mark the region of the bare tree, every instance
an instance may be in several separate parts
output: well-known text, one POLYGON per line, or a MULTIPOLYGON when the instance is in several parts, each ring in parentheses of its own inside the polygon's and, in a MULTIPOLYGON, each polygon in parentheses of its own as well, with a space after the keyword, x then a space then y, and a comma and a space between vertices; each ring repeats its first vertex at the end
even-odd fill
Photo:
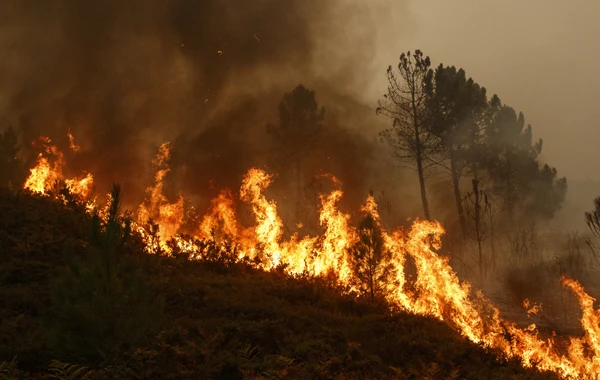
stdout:
POLYGON ((474 237, 477 243, 478 249, 478 265, 480 278, 482 279, 487 275, 487 267, 485 273, 483 267, 484 261, 482 245, 485 235, 483 220, 483 216, 490 211, 490 204, 486 193, 481 190, 479 186, 479 180, 473 178, 472 182, 473 190, 474 191, 467 193, 466 199, 470 202, 471 205, 467 204, 468 212, 474 220, 474 237))
POLYGON ((421 197, 425 218, 430 220, 430 215, 425 182, 425 171, 439 145, 437 139, 430 133, 428 111, 426 103, 426 93, 425 89, 426 77, 432 75, 429 57, 424 57, 420 50, 416 50, 413 55, 409 52, 401 54, 396 73, 390 65, 387 71, 388 91, 380 102, 376 112, 392 119, 392 126, 381 133, 381 138, 393 147, 395 155, 402 160, 416 166, 419 179, 421 197))
MULTIPOLYGON (((594 200, 595 209, 589 212, 585 212, 585 218, 588 226, 591 232, 598 238, 600 238, 600 196, 594 200)), ((588 239, 586 242, 591 253, 597 264, 600 262, 600 249, 597 244, 593 239, 588 239)))
POLYGON ((600 196, 594 200, 595 209, 589 212, 585 213, 586 222, 591 231, 595 236, 600 237, 600 196))

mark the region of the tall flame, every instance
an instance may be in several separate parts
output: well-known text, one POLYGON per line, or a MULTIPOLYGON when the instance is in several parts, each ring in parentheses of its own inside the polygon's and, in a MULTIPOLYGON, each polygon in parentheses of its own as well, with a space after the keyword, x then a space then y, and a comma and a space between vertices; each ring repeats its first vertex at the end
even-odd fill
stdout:
POLYGON ((183 222, 184 216, 184 197, 180 195, 175 203, 169 203, 166 197, 163 193, 164 180, 170 169, 168 165, 170 158, 170 153, 171 147, 169 142, 161 144, 158 154, 152 162, 155 169, 154 184, 146 189, 147 197, 145 201, 139 206, 138 215, 138 220, 141 227, 150 221, 159 225, 160 240, 159 247, 154 247, 153 251, 160 249, 168 251, 167 241, 176 235, 183 222))
MULTIPOLYGON (((89 173, 82 177, 78 177, 71 179, 65 179, 63 175, 64 159, 63 153, 53 144, 50 138, 42 136, 33 142, 34 146, 40 149, 36 166, 30 170, 30 174, 25 183, 24 188, 36 193, 45 194, 55 188, 61 181, 65 182, 67 188, 71 193, 87 200, 91 196, 94 181, 93 176, 89 173)), ((69 135, 71 140, 73 135, 69 135)))
MULTIPOLYGON (((240 190, 242 200, 250 202, 258 224, 255 229, 256 239, 257 244, 265 254, 264 261, 265 269, 270 269, 281 264, 281 249, 279 245, 279 240, 282 233, 282 222, 278 215, 275 202, 267 200, 262 191, 271 184, 272 177, 261 170, 252 168, 245 177, 240 190)), ((252 255, 255 256, 259 250, 252 249, 252 255)))
POLYGON ((221 230, 224 235, 228 237, 234 237, 238 236, 239 227, 236 219, 235 202, 233 194, 228 188, 219 193, 218 197, 212 200, 210 212, 206 214, 198 230, 200 237, 207 239, 213 238, 216 231, 221 230))
POLYGON ((62 177, 63 155, 48 137, 41 137, 33 142, 34 147, 38 147, 41 150, 39 154, 36 166, 30 170, 30 174, 25 183, 24 187, 31 191, 43 194, 51 190, 62 177))

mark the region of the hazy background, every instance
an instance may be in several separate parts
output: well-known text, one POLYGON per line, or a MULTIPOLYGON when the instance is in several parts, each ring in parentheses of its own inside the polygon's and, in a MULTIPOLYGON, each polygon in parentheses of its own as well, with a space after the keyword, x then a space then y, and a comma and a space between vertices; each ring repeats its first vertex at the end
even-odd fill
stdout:
POLYGON ((553 2, 538 0, 523 1, 365 0, 272 0, 223 2, 206 0, 130 1, 31 0, 19 2, 0 0, 0 121, 18 128, 25 148, 39 134, 48 135, 64 147, 67 129, 72 129, 84 151, 72 164, 74 174, 88 168, 102 182, 121 181, 140 195, 152 176, 148 163, 159 142, 172 139, 179 154, 174 157, 182 175, 176 184, 206 200, 215 194, 205 191, 215 178, 217 187, 236 186, 247 167, 266 162, 261 155, 269 146, 264 124, 276 120, 276 106, 284 93, 300 82, 317 92, 317 101, 327 106, 331 130, 345 130, 325 144, 339 150, 325 169, 333 171, 362 198, 370 188, 386 190, 392 202, 409 214, 417 199, 412 193, 417 175, 396 171, 376 134, 389 122, 373 115, 377 100, 386 90, 385 69, 396 65, 401 51, 420 49, 431 57, 433 65, 441 63, 464 68, 469 76, 517 110, 523 112, 536 137, 544 138, 543 158, 570 182, 565 206, 557 218, 567 225, 583 223, 582 212, 590 208, 593 197, 600 194, 600 174, 597 170, 600 110, 596 104, 600 81, 597 71, 600 3, 592 1, 553 2), (365 157, 359 163, 351 157, 365 157))
MULTIPOLYGON (((596 104, 600 89, 600 77, 598 70, 600 31, 600 2, 580 0, 566 2, 553 2, 540 0, 520 1, 515 0, 495 1, 462 0, 451 2, 441 0, 413 1, 408 9, 411 17, 410 27, 401 27, 402 34, 391 30, 380 41, 382 48, 376 57, 383 67, 386 62, 393 64, 399 50, 419 48, 431 57, 433 62, 461 67, 491 93, 497 93, 504 102, 524 112, 527 122, 532 124, 536 136, 544 138, 544 156, 569 180, 600 180, 600 172, 596 167, 600 154, 597 149, 597 143, 600 139, 600 107, 596 104)), ((378 87, 383 87, 384 80, 382 72, 378 77, 378 87)), ((399 5, 398 13, 405 8, 399 5)))
POLYGON ((559 227, 584 228, 581 213, 591 208, 593 198, 600 195, 600 172, 597 165, 600 160, 600 108, 597 103, 600 92, 600 75, 597 70, 600 57, 600 2, 581 0, 566 2, 536 0, 522 1, 515 0, 497 1, 463 0, 455 1, 433 0, 423 1, 411 0, 408 5, 390 1, 389 5, 395 25, 384 24, 379 26, 376 65, 379 69, 370 88, 371 97, 375 99, 385 85, 384 69, 387 64, 395 65, 400 51, 418 48, 430 56, 434 65, 441 63, 464 68, 469 76, 488 89, 488 94, 497 93, 503 102, 524 113, 527 123, 532 123, 534 138, 542 137, 544 141, 542 159, 558 169, 559 175, 568 177, 569 185, 566 203, 556 219, 559 227))

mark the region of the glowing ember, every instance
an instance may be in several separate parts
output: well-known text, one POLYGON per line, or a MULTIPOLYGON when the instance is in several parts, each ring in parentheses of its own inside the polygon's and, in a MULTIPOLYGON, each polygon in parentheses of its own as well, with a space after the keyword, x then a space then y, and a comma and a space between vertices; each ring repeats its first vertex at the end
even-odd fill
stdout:
POLYGON ((75 139, 72 133, 69 131, 67 135, 69 140, 69 145, 70 149, 74 152, 78 152, 81 150, 80 146, 75 143, 75 139))
POLYGON ((526 311, 528 316, 535 315, 536 315, 542 311, 542 309, 541 305, 531 304, 529 299, 526 298, 523 302, 523 305, 526 311))

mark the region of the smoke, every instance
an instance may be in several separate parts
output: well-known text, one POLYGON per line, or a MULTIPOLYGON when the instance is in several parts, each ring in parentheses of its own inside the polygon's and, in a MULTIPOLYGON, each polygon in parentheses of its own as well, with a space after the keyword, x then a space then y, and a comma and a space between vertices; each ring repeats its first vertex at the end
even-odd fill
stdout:
MULTIPOLYGON (((33 155, 28 143, 41 135, 49 136, 67 151, 67 131, 71 131, 83 151, 67 163, 74 175, 88 170, 94 174, 101 192, 114 180, 123 184, 127 201, 138 202, 151 178, 150 161, 158 144, 166 140, 173 141, 173 169, 166 184, 173 193, 182 192, 196 202, 204 203, 222 187, 237 188, 244 172, 251 166, 268 166, 275 145, 265 131, 265 125, 277 119, 277 105, 283 94, 300 83, 316 91, 317 101, 327 109, 326 133, 311 161, 309 172, 315 174, 322 170, 330 170, 348 185, 349 198, 363 198, 369 190, 383 188, 381 178, 389 178, 389 158, 378 146, 377 133, 381 121, 377 120, 364 90, 375 72, 383 74, 385 66, 379 67, 373 62, 381 35, 377 25, 398 21, 389 15, 390 0, 373 1, 261 0, 252 1, 182 0, 167 1, 151 0, 55 1, 30 0, 18 2, 1 2, 0 11, 0 118, 19 131, 25 155, 33 155)), ((405 8, 396 2, 395 9, 405 8)))

